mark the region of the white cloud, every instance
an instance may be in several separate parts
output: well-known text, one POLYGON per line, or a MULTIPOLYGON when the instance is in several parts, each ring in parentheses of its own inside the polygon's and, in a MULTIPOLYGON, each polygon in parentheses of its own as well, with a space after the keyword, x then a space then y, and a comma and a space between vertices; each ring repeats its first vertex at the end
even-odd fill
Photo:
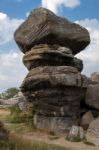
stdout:
POLYGON ((84 70, 83 72, 88 75, 89 75, 93 72, 94 72, 98 71, 99 73, 99 21, 96 19, 84 19, 86 20, 76 21, 76 23, 78 23, 83 26, 87 28, 90 34, 91 38, 91 44, 83 51, 79 54, 77 56, 83 60, 84 60, 84 70))
POLYGON ((4 44, 12 40, 13 36, 13 34, 16 29, 23 21, 23 19, 16 19, 14 18, 12 19, 7 16, 8 15, 1 12, 0 13, 0 45, 4 44))
POLYGON ((72 8, 76 7, 76 6, 80 5, 80 0, 42 0, 42 6, 49 9, 54 12, 57 13, 58 13, 58 11, 61 6, 72 8))
POLYGON ((10 51, 12 52, 7 53, 9 54, 5 53, 1 53, 0 56, 0 92, 5 90, 10 87, 17 87, 15 86, 19 87, 21 84, 23 80, 24 79, 27 72, 27 71, 23 64, 22 63, 22 54, 14 52, 10 51))
POLYGON ((30 12, 27 12, 26 15, 27 18, 30 14, 30 12))

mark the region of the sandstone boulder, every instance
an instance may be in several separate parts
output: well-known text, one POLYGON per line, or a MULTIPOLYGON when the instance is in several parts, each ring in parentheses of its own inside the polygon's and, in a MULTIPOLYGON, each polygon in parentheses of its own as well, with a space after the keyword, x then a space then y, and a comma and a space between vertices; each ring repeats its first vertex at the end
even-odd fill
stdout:
POLYGON ((83 64, 81 60, 74 57, 70 49, 65 47, 60 47, 56 49, 55 50, 53 45, 53 47, 43 44, 40 46, 42 47, 38 46, 34 47, 28 52, 26 52, 23 58, 23 62, 26 67, 27 67, 29 71, 30 70, 36 67, 43 66, 71 66, 75 67, 81 72, 83 68, 83 64))
POLYGON ((90 84, 87 89, 86 96, 86 100, 85 100, 87 105, 91 106, 93 108, 99 109, 99 83, 95 84, 90 84))
POLYGON ((94 119, 93 115, 91 111, 89 111, 85 113, 81 119, 81 123, 80 124, 83 128, 84 129, 86 130, 89 126, 89 124, 92 123, 90 122, 94 120, 94 119))
POLYGON ((79 113, 80 105, 80 101, 84 99, 85 91, 86 87, 85 85, 83 86, 84 79, 81 75, 77 70, 76 68, 67 66, 59 66, 61 67, 55 66, 47 66, 43 67, 38 67, 31 70, 25 79, 21 87, 21 89, 25 96, 27 100, 32 102, 35 110, 36 110, 36 115, 35 124, 39 129, 39 127, 43 128, 47 127, 52 129, 52 125, 55 129, 56 131, 56 126, 60 124, 61 127, 62 125, 62 129, 58 127, 58 130, 62 131, 67 128, 67 131, 74 124, 78 125, 80 112, 79 113), (57 122, 57 125, 54 124, 57 122))
POLYGON ((48 86, 49 88, 59 86, 65 86, 82 87, 86 87, 88 86, 88 82, 86 81, 88 81, 87 77, 83 76, 78 72, 76 68, 67 66, 46 66, 44 67, 38 67, 31 70, 25 79, 21 87, 21 89, 31 89, 31 88, 33 89, 46 87, 48 86))
POLYGON ((63 46, 68 47, 72 50, 73 54, 77 54, 78 53, 82 50, 90 43, 90 39, 88 31, 84 28, 77 24, 71 22, 66 19, 55 15, 54 13, 47 9, 43 8, 39 8, 34 10, 33 10, 26 21, 17 29, 14 35, 16 43, 17 43, 22 52, 24 52, 24 53, 28 51, 35 45, 47 43, 48 44, 58 44, 63 46))
POLYGON ((88 141, 94 144, 99 146, 99 118, 98 118, 94 120, 90 123, 86 136, 87 141, 88 141))
POLYGON ((27 109, 27 102, 23 94, 21 93, 23 92, 20 92, 12 98, 6 100, 2 100, 2 105, 6 107, 11 107, 17 105, 19 106, 17 107, 19 107, 21 111, 26 111, 27 109))

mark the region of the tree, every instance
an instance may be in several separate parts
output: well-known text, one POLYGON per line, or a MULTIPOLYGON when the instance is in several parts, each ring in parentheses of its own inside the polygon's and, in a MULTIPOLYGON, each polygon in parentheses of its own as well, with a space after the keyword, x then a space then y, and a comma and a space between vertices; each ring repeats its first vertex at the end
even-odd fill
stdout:
POLYGON ((0 95, 1 98, 4 99, 8 99, 13 97, 18 94, 19 90, 18 88, 12 87, 14 88, 10 88, 8 89, 0 95))

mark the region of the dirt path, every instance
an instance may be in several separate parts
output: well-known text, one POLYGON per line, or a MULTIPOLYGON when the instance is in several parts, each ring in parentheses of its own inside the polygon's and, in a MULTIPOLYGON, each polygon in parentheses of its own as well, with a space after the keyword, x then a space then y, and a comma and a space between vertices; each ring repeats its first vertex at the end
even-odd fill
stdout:
POLYGON ((70 142, 66 140, 65 141, 65 137, 61 137, 58 139, 54 140, 50 140, 48 136, 49 135, 44 135, 41 133, 42 134, 38 133, 27 133, 29 134, 24 134, 23 138, 33 141, 45 142, 45 143, 49 144, 53 144, 68 148, 68 149, 73 150, 99 150, 99 146, 91 146, 87 145, 82 142, 70 142))

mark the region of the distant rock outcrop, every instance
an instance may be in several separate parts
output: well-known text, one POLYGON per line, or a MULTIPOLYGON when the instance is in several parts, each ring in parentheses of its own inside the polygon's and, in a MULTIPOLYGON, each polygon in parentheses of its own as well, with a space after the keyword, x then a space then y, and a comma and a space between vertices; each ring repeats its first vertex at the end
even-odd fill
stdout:
POLYGON ((97 82, 99 82, 99 72, 95 72, 91 74, 91 80, 97 82))
POLYGON ((78 53, 84 49, 90 42, 90 37, 88 31, 79 25, 74 23, 72 23, 64 18, 59 17, 47 9, 42 8, 38 8, 33 11, 28 18, 17 30, 14 34, 15 40, 21 50, 25 54, 23 58, 23 62, 29 71, 21 86, 22 91, 27 100, 33 102, 33 109, 35 110, 34 121, 35 125, 39 128, 46 128, 53 131, 63 132, 71 128, 72 125, 78 125, 80 117, 80 103, 85 97, 86 88, 90 82, 88 78, 80 73, 83 68, 83 64, 81 60, 73 56, 78 53))
POLYGON ((27 102, 23 94, 21 93, 23 92, 19 92, 18 94, 11 98, 6 100, 2 99, 0 99, 0 103, 1 107, 11 107, 17 105, 21 111, 26 111, 27 109, 27 102))

